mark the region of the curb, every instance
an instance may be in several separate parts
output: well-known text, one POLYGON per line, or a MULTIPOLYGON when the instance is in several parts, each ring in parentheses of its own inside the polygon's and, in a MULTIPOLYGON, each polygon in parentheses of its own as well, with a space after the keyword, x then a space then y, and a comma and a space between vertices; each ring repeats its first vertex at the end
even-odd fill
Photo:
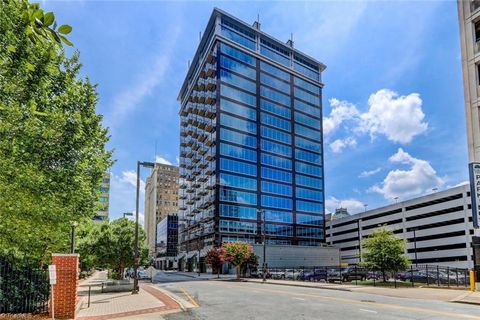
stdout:
MULTIPOLYGON (((352 290, 347 288, 326 287, 315 286, 311 286, 299 284, 283 283, 274 282, 270 281, 267 281, 266 284, 280 285, 285 286, 299 287, 317 289, 321 289, 332 290, 348 292, 352 292, 352 290)), ((262 284, 262 282, 253 281, 244 279, 243 278, 241 282, 259 283, 262 284)))
POLYGON ((195 307, 190 303, 181 298, 175 294, 172 293, 165 289, 152 285, 154 286, 149 286, 159 291, 168 296, 176 302, 177 302, 180 307, 182 310, 183 311, 187 311, 187 310, 195 307))
POLYGON ((454 300, 452 301, 448 301, 452 303, 464 304, 473 305, 480 306, 480 302, 465 301, 459 300, 454 300))

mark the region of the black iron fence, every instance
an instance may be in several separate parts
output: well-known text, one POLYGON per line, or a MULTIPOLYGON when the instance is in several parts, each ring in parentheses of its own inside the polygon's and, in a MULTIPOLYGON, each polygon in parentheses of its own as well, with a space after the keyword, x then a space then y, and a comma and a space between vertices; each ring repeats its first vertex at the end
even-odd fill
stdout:
POLYGON ((44 313, 48 312, 48 304, 50 289, 47 270, 33 268, 10 262, 0 257, 0 314, 7 313, 13 314, 26 313, 44 313))
MULTIPOLYGON (((338 267, 340 266, 326 267, 302 267, 294 268, 290 267, 278 268, 268 268, 266 272, 266 279, 302 281, 319 281, 329 283, 334 283, 381 286, 403 287, 426 286, 451 287, 468 288, 470 281, 469 269, 430 265, 421 265, 415 266, 413 265, 404 270, 393 272, 383 272, 379 270, 373 270, 358 266, 338 267)), ((263 274, 260 267, 256 272, 247 273, 249 277, 257 277, 262 278, 263 274)))

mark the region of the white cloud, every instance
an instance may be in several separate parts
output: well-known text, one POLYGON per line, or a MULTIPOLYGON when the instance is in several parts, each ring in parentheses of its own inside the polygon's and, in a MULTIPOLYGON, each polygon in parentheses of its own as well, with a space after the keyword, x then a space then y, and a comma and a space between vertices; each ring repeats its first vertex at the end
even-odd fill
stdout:
POLYGON ((157 163, 161 164, 172 165, 172 163, 164 158, 160 156, 157 155, 155 161, 157 163))
POLYGON ((364 203, 358 200, 352 198, 340 200, 332 196, 328 199, 326 199, 326 211, 329 213, 334 213, 336 209, 340 207, 344 208, 348 208, 347 209, 350 214, 354 214, 365 211, 364 203))
POLYGON ((412 93, 407 96, 399 96, 396 92, 386 89, 382 89, 369 96, 368 100, 369 110, 361 115, 361 119, 359 131, 369 133, 373 139, 377 134, 383 134, 390 140, 397 143, 405 144, 411 142, 413 137, 426 131, 429 123, 423 122, 425 115, 422 110, 422 101, 418 93, 412 93))
MULTIPOLYGON (((411 142, 414 137, 424 132, 428 129, 428 123, 423 122, 425 115, 422 109, 422 101, 418 93, 412 93, 406 96, 399 96, 398 93, 388 89, 382 89, 370 95, 368 102, 369 110, 364 113, 359 112, 355 105, 347 101, 342 101, 334 98, 329 100, 330 105, 332 109, 328 117, 324 117, 323 122, 323 129, 326 136, 332 133, 347 122, 353 123, 355 127, 354 130, 357 134, 368 133, 372 139, 379 135, 384 135, 387 139, 396 143, 405 144, 411 142)), ((334 152, 339 152, 344 146, 341 141, 336 141, 330 146, 334 152)))
POLYGON ((346 101, 341 101, 334 98, 329 100, 330 105, 332 109, 329 116, 323 118, 323 134, 327 135, 333 132, 344 122, 349 120, 354 119, 359 117, 359 113, 355 105, 346 101))
POLYGON ((361 172, 359 176, 357 177, 361 178, 365 178, 376 174, 377 173, 378 173, 383 169, 379 167, 377 168, 372 170, 366 171, 361 172))
POLYGON ((357 141, 353 138, 352 137, 348 137, 348 138, 341 140, 343 139, 338 139, 333 142, 329 145, 331 149, 334 153, 338 153, 342 152, 343 149, 347 147, 354 147, 357 145, 357 141))
POLYGON ((389 159, 390 162, 410 165, 410 169, 406 170, 396 169, 389 172, 381 184, 372 186, 369 190, 383 195, 385 199, 391 199, 397 197, 403 198, 424 193, 427 192, 433 188, 442 186, 445 182, 443 178, 439 177, 428 161, 415 158, 410 155, 401 148, 399 148, 396 154, 392 155, 389 159))
MULTIPOLYGON (((112 173, 110 187, 110 208, 109 213, 110 219, 114 219, 122 217, 124 212, 135 212, 136 186, 136 172, 132 171, 124 171, 119 175, 112 173)), ((145 182, 141 179, 140 188, 140 197, 139 202, 141 211, 143 210, 144 200, 144 194, 145 182)))

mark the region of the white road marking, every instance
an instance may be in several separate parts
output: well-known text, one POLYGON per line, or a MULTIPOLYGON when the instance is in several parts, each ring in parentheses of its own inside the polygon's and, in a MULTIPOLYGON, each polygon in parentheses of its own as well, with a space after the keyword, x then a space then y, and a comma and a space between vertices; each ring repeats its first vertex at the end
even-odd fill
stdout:
POLYGON ((305 301, 306 299, 295 297, 292 298, 294 299, 302 301, 305 301))
POLYGON ((360 311, 372 313, 379 313, 377 311, 365 309, 359 309, 360 311))

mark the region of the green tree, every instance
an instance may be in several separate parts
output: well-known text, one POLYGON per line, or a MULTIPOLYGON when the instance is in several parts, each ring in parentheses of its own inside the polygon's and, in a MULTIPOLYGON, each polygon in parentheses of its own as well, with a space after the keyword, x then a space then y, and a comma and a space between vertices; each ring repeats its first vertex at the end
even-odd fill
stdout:
MULTIPOLYGON (((78 250, 83 263, 89 267, 98 266, 105 266, 113 270, 120 276, 124 274, 125 268, 133 267, 134 263, 134 244, 135 222, 124 218, 106 222, 95 224, 90 228, 87 227, 88 231, 82 234, 81 239, 79 236, 78 246, 78 250)), ((146 236, 144 230, 140 226, 139 231, 139 248, 140 264, 143 265, 148 262, 148 248, 145 242, 146 236)))
POLYGON ((206 255, 205 258, 206 263, 211 265, 213 270, 213 272, 217 272, 217 276, 219 279, 220 272, 223 265, 225 261, 224 254, 225 256, 225 251, 223 247, 214 247, 209 250, 206 255))
POLYGON ((105 146, 109 138, 107 130, 102 127, 102 117, 95 112, 98 97, 95 86, 88 79, 79 77, 81 67, 78 52, 70 58, 66 57, 63 49, 52 32, 58 33, 60 39, 72 29, 68 26, 55 27, 53 14, 43 12, 38 7, 23 0, 0 0, 0 98, 0 222, 0 255, 27 259, 41 264, 48 261, 52 252, 67 252, 70 239, 70 226, 72 222, 92 217, 95 213, 98 197, 97 190, 101 182, 103 173, 112 165, 111 154, 105 146))
POLYGON ((410 263, 409 259, 404 255, 405 241, 396 237, 391 230, 382 227, 374 231, 372 235, 365 240, 363 244, 364 251, 362 255, 362 261, 361 265, 370 269, 381 272, 383 277, 383 281, 386 282, 386 272, 395 272, 406 269, 410 263))
POLYGON ((243 242, 237 242, 233 243, 225 243, 223 246, 225 254, 225 260, 235 266, 236 268, 237 279, 241 278, 240 277, 240 273, 241 269, 246 263, 250 261, 251 256, 254 255, 253 248, 251 244, 243 242))

